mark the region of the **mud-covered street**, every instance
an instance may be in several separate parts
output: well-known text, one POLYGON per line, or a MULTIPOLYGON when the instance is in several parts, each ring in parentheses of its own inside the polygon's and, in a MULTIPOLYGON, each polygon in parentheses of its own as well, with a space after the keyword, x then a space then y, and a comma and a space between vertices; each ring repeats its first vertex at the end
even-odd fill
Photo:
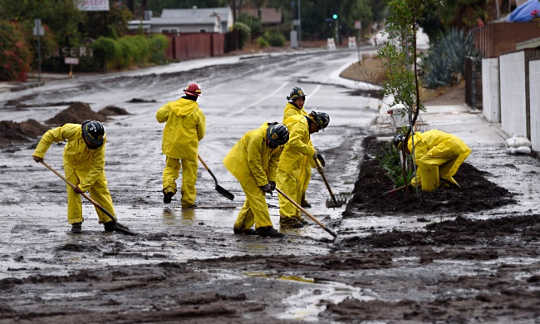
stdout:
MULTIPOLYGON (((503 136, 494 125, 487 124, 478 113, 446 107, 430 107, 423 120, 426 128, 438 128, 458 134, 473 150, 461 179, 464 191, 428 198, 426 204, 412 206, 398 196, 381 197, 368 188, 382 189, 384 182, 367 182, 380 172, 370 167, 375 154, 365 140, 368 135, 386 135, 373 125, 381 100, 362 96, 354 82, 339 80, 339 73, 358 58, 353 50, 199 60, 115 74, 79 76, 74 79, 48 82, 45 86, 17 92, 0 93, 0 121, 22 122, 31 118, 43 124, 74 102, 85 102, 96 112, 108 106, 120 107, 128 113, 108 117, 105 126, 107 134, 106 173, 118 220, 140 234, 136 236, 104 233, 92 205, 83 203, 83 234, 71 235, 66 218, 66 195, 64 182, 31 158, 36 139, 4 146, 0 153, 0 323, 156 323, 160 322, 275 323, 306 321, 315 322, 398 323, 540 323, 540 274, 539 161, 532 156, 510 156, 505 153, 503 136), (228 151, 246 131, 259 127, 264 121, 281 121, 285 99, 293 85, 302 87, 307 94, 306 109, 327 112, 331 119, 329 127, 311 137, 314 145, 325 155, 325 171, 334 192, 349 197, 349 204, 332 210, 325 207, 329 192, 315 169, 308 191, 309 212, 339 235, 335 240, 311 220, 308 226, 297 230, 281 230, 287 237, 280 239, 233 235, 232 226, 245 197, 239 184, 221 163, 228 151), (161 151, 162 125, 155 120, 155 112, 161 105, 178 98, 180 89, 190 80, 200 82, 203 92, 199 103, 206 116, 207 133, 198 150, 222 185, 236 196, 232 202, 216 193, 213 179, 200 165, 197 184, 197 209, 182 209, 177 196, 169 208, 162 204, 161 175, 165 161, 161 151)), ((52 145, 44 161, 61 170, 63 145, 52 145)), ((267 198, 274 227, 280 227, 277 193, 267 198)))

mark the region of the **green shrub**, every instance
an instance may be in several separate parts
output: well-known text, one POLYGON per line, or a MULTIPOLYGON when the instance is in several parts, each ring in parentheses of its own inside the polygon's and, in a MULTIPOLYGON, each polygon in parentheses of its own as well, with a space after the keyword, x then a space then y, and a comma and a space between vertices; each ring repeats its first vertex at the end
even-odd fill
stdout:
MULTIPOLYGON (((400 157, 400 152, 390 143, 384 143, 382 146, 382 150, 377 154, 377 159, 380 163, 381 167, 385 170, 387 175, 393 182, 396 187, 404 185, 403 172, 400 157)), ((413 172, 412 170, 406 170, 407 183, 409 183, 412 178, 413 172)))
POLYGON ((251 31, 249 27, 245 24, 240 22, 236 22, 233 26, 233 30, 237 30, 240 34, 240 36, 239 43, 241 49, 244 45, 250 38, 251 31))
POLYGON ((1 20, 0 23, 0 80, 4 80, 8 81, 13 80, 25 81, 27 78, 27 74, 30 70, 30 66, 32 59, 31 51, 19 24, 1 20))
POLYGON ((257 17, 252 16, 245 13, 240 13, 239 18, 238 16, 237 22, 243 23, 247 25, 250 29, 251 37, 254 38, 262 34, 262 24, 259 18, 257 17))
POLYGON ((91 46, 94 52, 94 56, 101 64, 106 70, 113 68, 118 65, 122 54, 122 50, 120 46, 114 39, 107 37, 99 37, 91 46))
POLYGON ((436 88, 442 86, 455 84, 458 78, 457 76, 464 73, 464 66, 465 58, 470 56, 477 57, 478 53, 474 45, 473 35, 462 30, 453 29, 441 37, 429 50, 427 56, 423 59, 422 67, 424 74, 423 80, 424 84, 427 88, 436 88))
POLYGON ((259 48, 265 48, 270 46, 270 44, 263 36, 259 36, 256 40, 256 43, 259 48))
POLYGON ((276 31, 266 31, 264 34, 264 38, 268 40, 268 41, 271 46, 280 47, 284 45, 286 41, 285 37, 280 32, 276 31))
POLYGON ((167 48, 169 45, 169 40, 165 35, 161 34, 157 34, 150 36, 149 40, 150 62, 157 64, 162 64, 167 61, 166 52, 167 48))

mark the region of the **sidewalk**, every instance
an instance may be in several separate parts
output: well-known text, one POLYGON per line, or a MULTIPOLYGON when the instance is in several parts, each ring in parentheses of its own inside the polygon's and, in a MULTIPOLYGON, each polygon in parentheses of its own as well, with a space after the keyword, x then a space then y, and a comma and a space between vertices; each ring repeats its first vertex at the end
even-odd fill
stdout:
POLYGON ((0 93, 5 92, 14 92, 36 87, 44 85, 47 81, 62 80, 70 78, 67 74, 53 73, 41 73, 41 79, 38 74, 33 72, 28 74, 28 78, 26 82, 9 81, 11 82, 3 81, 0 82, 0 93))

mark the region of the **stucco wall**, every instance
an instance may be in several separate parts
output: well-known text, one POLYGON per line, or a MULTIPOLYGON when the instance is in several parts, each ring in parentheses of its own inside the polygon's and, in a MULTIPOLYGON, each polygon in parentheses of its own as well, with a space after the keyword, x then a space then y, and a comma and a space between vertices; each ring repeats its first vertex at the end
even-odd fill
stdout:
POLYGON ((526 101, 525 78, 525 56, 524 52, 518 52, 514 53, 501 55, 499 59, 500 75, 500 95, 501 117, 501 125, 503 130, 511 136, 514 135, 527 137, 527 116, 526 109, 527 105, 526 101))
POLYGON ((488 121, 493 122, 500 122, 501 119, 500 114, 500 100, 499 67, 499 58, 482 59, 482 94, 483 92, 482 100, 483 114, 488 121))

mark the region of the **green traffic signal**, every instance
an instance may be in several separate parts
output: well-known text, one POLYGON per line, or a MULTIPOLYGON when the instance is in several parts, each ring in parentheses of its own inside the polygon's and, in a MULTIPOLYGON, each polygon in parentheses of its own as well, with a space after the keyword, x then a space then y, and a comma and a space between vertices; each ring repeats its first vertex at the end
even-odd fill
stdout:
POLYGON ((333 19, 336 20, 338 19, 338 14, 336 13, 335 12, 332 16, 333 19))

